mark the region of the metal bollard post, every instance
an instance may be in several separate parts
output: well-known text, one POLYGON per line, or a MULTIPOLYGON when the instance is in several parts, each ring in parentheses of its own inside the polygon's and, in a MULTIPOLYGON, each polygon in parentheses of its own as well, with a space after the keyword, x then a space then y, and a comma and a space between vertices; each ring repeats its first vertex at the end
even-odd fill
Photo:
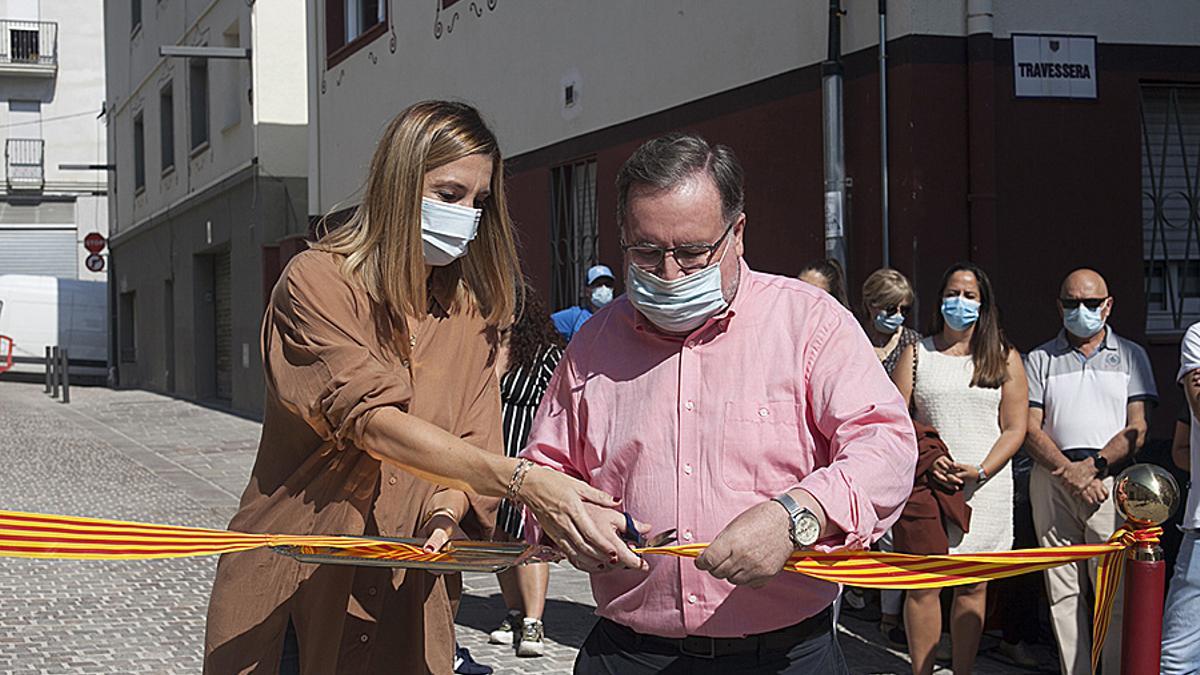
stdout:
POLYGON ((45 369, 45 385, 44 394, 51 394, 52 367, 52 351, 50 346, 46 346, 45 349, 44 365, 45 369))
POLYGON ((60 350, 61 358, 62 403, 70 403, 69 367, 68 349, 64 347, 60 350))
POLYGON ((60 351, 58 346, 52 347, 52 357, 51 361, 52 373, 52 383, 51 398, 59 398, 59 382, 61 374, 59 370, 60 351))

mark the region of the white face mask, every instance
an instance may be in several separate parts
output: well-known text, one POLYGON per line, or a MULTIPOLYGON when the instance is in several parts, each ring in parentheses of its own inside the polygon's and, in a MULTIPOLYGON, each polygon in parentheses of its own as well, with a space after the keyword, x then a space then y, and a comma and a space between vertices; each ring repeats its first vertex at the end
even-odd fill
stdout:
POLYGON ((604 307, 613 300, 613 289, 608 286, 598 286, 592 290, 590 298, 593 306, 597 309, 604 307))
POLYGON ((482 215, 481 209, 445 203, 425 197, 422 201, 422 235, 425 263, 434 266, 444 266, 465 255, 469 244, 476 236, 482 215))
POLYGON ((672 281, 665 280, 630 263, 627 269, 626 292, 630 301, 646 318, 663 331, 676 334, 691 332, 729 305, 723 294, 720 266, 728 249, 728 245, 717 263, 672 281))

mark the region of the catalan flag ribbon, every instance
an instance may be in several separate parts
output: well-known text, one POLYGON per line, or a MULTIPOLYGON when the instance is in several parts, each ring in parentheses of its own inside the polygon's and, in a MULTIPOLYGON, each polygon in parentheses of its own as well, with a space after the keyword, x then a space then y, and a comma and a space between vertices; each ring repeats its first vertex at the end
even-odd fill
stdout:
MULTIPOLYGON (((273 535, 0 510, 0 557, 89 560, 173 558, 222 554, 276 546, 337 549, 348 558, 418 562, 442 562, 448 554, 429 552, 410 544, 358 537, 313 535, 273 535)), ((990 581, 1099 557, 1094 617, 1092 664, 1094 673, 1109 625, 1111 608, 1124 570, 1123 562, 1135 544, 1157 542, 1162 528, 1135 530, 1121 528, 1105 543, 1049 548, 1025 549, 992 553, 923 556, 871 551, 797 551, 783 569, 825 581, 885 589, 910 589, 946 587, 990 581)), ((708 544, 697 544, 635 549, 639 554, 697 558, 708 544)))

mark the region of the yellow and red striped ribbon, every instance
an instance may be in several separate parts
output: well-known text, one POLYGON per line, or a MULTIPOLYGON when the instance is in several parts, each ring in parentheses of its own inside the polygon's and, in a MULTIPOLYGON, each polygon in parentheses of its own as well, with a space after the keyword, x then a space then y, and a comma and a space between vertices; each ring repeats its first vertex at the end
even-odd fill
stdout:
MULTIPOLYGON (((339 549, 334 556, 418 562, 441 562, 451 557, 446 553, 431 553, 409 544, 346 536, 256 534, 208 529, 0 510, 0 557, 59 559, 140 559, 189 557, 245 551, 267 546, 298 546, 308 553, 319 547, 339 549)), ((1105 543, 975 554, 935 555, 926 556, 870 551, 797 551, 783 569, 825 581, 885 589, 918 589, 964 585, 1015 576, 1101 556, 1097 579, 1092 658, 1094 672, 1109 624, 1112 604, 1119 586, 1127 553, 1135 543, 1158 541, 1162 528, 1132 530, 1121 528, 1105 543)), ((636 549, 637 553, 691 558, 698 557, 708 544, 696 544, 636 549)))
POLYGON ((340 536, 257 534, 111 520, 18 512, 0 510, 0 557, 59 559, 88 559, 92 560, 173 558, 212 555, 250 550, 266 546, 332 547, 380 558, 435 561, 444 554, 425 552, 419 547, 401 543, 384 543, 370 539, 340 536))

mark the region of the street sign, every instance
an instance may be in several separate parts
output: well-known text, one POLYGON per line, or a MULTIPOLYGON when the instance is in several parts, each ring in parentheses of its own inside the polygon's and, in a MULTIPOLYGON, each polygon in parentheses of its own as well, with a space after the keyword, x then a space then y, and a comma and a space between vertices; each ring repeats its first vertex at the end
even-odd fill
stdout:
MULTIPOLYGON (((85 236, 84 243, 85 249, 93 254, 97 254, 105 248, 106 244, 106 240, 104 236, 97 232, 91 232, 85 236)), ((102 270, 103 263, 100 265, 102 270)))
POLYGON ((104 270, 105 266, 105 259, 97 253, 91 253, 85 260, 85 265, 87 269, 93 272, 100 272, 104 270))
POLYGON ((1014 90, 1016 98, 1060 98, 1097 99, 1096 38, 1091 36, 1026 34, 1013 34, 1014 90))

